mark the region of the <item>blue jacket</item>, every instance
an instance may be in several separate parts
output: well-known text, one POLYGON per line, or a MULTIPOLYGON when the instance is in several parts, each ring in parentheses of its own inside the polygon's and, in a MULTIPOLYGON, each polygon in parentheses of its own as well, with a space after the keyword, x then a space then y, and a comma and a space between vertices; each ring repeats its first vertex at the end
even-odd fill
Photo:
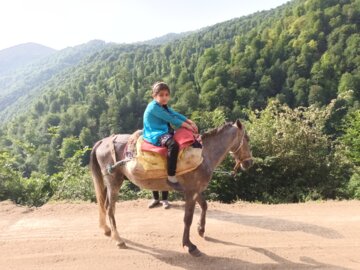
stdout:
POLYGON ((179 128, 187 119, 185 116, 175 111, 168 106, 168 110, 167 110, 154 100, 148 104, 146 109, 144 113, 143 122, 144 127, 143 132, 143 138, 147 141, 155 145, 159 145, 159 141, 160 136, 165 135, 163 134, 169 133, 169 129, 168 124, 169 123, 176 128, 179 128))

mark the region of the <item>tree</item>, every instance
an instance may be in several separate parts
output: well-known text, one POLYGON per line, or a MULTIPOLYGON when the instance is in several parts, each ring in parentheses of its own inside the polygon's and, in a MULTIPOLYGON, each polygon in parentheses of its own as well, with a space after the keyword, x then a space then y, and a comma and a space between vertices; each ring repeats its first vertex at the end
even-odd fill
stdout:
POLYGON ((105 96, 98 93, 93 93, 89 98, 89 107, 88 112, 90 116, 95 117, 99 116, 102 112, 107 110, 108 106, 106 102, 105 96))
POLYGON ((9 153, 4 151, 0 151, 0 201, 8 199, 16 200, 16 194, 18 189, 17 182, 18 184, 21 178, 20 174, 15 168, 14 163, 15 165, 15 160, 9 153))
POLYGON ((350 113, 344 120, 343 128, 344 134, 341 140, 347 147, 347 154, 351 159, 357 166, 360 166, 360 110, 357 110, 357 111, 350 113))
POLYGON ((87 167, 82 166, 82 160, 84 155, 88 152, 89 148, 83 148, 85 149, 78 150, 73 153, 73 156, 66 160, 61 171, 51 177, 51 181, 52 189, 54 192, 53 198, 57 200, 74 200, 95 201, 95 193, 93 189, 93 185, 89 171, 87 167))
POLYGON ((308 108, 299 108, 293 110, 286 106, 281 104, 274 100, 269 102, 268 106, 260 114, 250 113, 250 123, 246 124, 247 130, 251 139, 251 143, 253 154, 256 159, 254 168, 247 174, 241 174, 238 179, 242 182, 237 184, 246 190, 241 193, 255 200, 274 201, 300 201, 308 199, 346 197, 346 185, 349 180, 349 165, 327 135, 323 133, 324 126, 329 115, 330 108, 321 110, 314 107, 308 108))
POLYGON ((308 103, 308 89, 309 87, 306 79, 304 78, 300 78, 296 80, 293 89, 293 91, 295 95, 295 106, 306 106, 308 103))
POLYGON ((45 104, 41 101, 38 101, 34 106, 34 108, 37 114, 40 115, 44 112, 45 108, 45 104))
POLYGON ((72 157, 76 152, 78 150, 80 150, 80 144, 81 146, 79 139, 75 137, 69 137, 64 139, 60 150, 60 156, 65 159, 72 157))
POLYGON ((327 99, 325 90, 324 89, 324 88, 319 85, 314 85, 310 86, 310 89, 308 97, 308 102, 310 105, 314 105, 319 106, 326 104, 327 99))
POLYGON ((220 108, 217 108, 213 111, 196 111, 192 113, 191 117, 196 123, 199 129, 200 134, 201 133, 206 131, 206 130, 221 126, 221 125, 225 123, 226 119, 226 116, 224 111, 220 108))
POLYGON ((79 140, 81 144, 83 147, 88 146, 92 146, 94 143, 94 139, 89 128, 85 127, 81 130, 80 136, 79 134, 79 140))
POLYGON ((360 77, 358 74, 357 76, 350 73, 346 72, 341 77, 338 88, 338 93, 342 93, 349 90, 353 90, 355 94, 357 94, 358 97, 360 97, 360 77))

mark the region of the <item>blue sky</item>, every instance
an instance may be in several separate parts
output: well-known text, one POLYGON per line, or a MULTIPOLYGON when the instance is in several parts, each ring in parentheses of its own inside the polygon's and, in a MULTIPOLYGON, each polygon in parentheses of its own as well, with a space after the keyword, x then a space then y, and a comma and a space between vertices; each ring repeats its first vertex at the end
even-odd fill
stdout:
POLYGON ((60 49, 84 43, 94 39, 100 39, 108 42, 127 43, 146 40, 161 36, 171 32, 177 33, 194 30, 258 11, 274 8, 289 1, 286 0, 179 0, 73 0, 0 0, 0 50, 8 47, 27 42, 36 42, 56 49, 60 49))

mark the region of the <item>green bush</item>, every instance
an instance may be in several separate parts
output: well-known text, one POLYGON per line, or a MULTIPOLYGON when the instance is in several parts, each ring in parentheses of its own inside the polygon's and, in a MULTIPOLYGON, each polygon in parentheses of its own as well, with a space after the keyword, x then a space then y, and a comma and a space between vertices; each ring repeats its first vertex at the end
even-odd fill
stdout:
POLYGON ((24 204, 32 206, 39 206, 45 203, 52 195, 52 191, 49 185, 49 177, 40 173, 33 173, 30 178, 22 177, 21 173, 16 169, 16 165, 15 158, 11 156, 8 152, 0 152, 0 201, 8 199, 20 204, 24 204))
POLYGON ((76 200, 91 201, 95 201, 95 194, 94 190, 91 176, 89 170, 86 166, 82 166, 82 160, 88 151, 89 149, 85 147, 84 149, 76 151, 74 155, 70 158, 65 160, 63 167, 59 173, 54 174, 51 178, 51 186, 54 191, 53 200, 76 200))
POLYGON ((344 134, 340 140, 345 144, 346 148, 346 153, 349 158, 357 165, 359 166, 360 164, 360 110, 357 110, 347 115, 343 122, 343 128, 344 134))
POLYGON ((21 181, 19 193, 15 201, 18 203, 33 206, 40 206, 46 203, 51 197, 53 192, 50 186, 49 176, 39 173, 34 172, 30 178, 22 178, 21 181))
POLYGON ((357 168, 354 174, 352 175, 348 184, 348 188, 351 198, 358 199, 360 199, 360 168, 357 168))
MULTIPOLYGON (((323 131, 331 106, 321 110, 314 107, 292 109, 273 99, 262 112, 249 112, 249 121, 246 125, 249 136, 255 162, 254 166, 247 172, 240 172, 234 177, 224 174, 215 173, 207 194, 217 194, 214 198, 229 202, 239 199, 254 201, 260 201, 269 203, 294 202, 327 198, 348 198, 347 185, 350 177, 349 173, 351 165, 342 153, 343 149, 342 145, 335 145, 323 131)), ((233 164, 230 160, 225 160, 220 170, 231 172, 233 164)))

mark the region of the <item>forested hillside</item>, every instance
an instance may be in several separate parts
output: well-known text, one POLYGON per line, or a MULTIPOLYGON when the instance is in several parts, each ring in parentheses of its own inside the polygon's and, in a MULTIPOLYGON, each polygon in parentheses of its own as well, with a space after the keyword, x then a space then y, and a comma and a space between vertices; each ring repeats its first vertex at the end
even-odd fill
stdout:
MULTIPOLYGON (((17 178, 18 184, 14 186, 4 186, 4 198, 10 197, 18 201, 29 201, 22 192, 28 188, 39 197, 41 202, 53 197, 64 197, 66 186, 80 187, 91 183, 84 167, 87 155, 86 146, 92 146, 95 141, 112 133, 129 133, 142 127, 142 114, 150 98, 150 87, 155 81, 163 80, 169 83, 172 91, 172 106, 181 112, 197 121, 202 131, 220 124, 225 120, 230 121, 240 118, 246 120, 257 163, 248 173, 240 173, 234 178, 226 175, 216 174, 208 192, 209 197, 226 201, 238 199, 257 200, 269 202, 296 201, 320 198, 347 198, 360 197, 359 156, 354 150, 360 148, 359 120, 360 82, 360 0, 295 0, 275 9, 217 24, 161 45, 134 44, 126 45, 108 44, 69 68, 39 84, 31 85, 28 91, 37 91, 33 98, 26 97, 23 102, 8 106, 3 116, 13 116, 20 104, 25 113, 20 113, 10 121, 5 122, 1 131, 2 158, 0 164, 7 164, 4 179, 17 178)), ((69 191, 68 197, 93 198, 89 189, 76 196, 69 191)), ((229 171, 232 164, 227 160, 221 169, 229 171)))

